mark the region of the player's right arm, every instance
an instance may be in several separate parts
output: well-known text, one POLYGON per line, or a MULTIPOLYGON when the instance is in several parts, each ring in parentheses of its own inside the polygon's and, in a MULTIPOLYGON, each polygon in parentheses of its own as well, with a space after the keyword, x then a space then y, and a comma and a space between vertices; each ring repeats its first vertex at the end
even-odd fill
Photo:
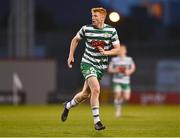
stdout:
POLYGON ((133 60, 132 59, 131 57, 131 67, 130 68, 125 70, 125 75, 129 76, 135 72, 136 68, 136 66, 133 60))
POLYGON ((81 39, 77 34, 71 41, 70 49, 69 53, 68 62, 68 67, 71 68, 72 68, 72 65, 74 61, 74 54, 79 42, 81 39))
POLYGON ((68 64, 68 67, 71 68, 72 68, 72 65, 74 61, 74 54, 76 49, 78 45, 80 40, 84 37, 84 34, 85 30, 84 32, 85 26, 83 26, 78 32, 76 35, 71 41, 70 49, 69 53, 68 62, 67 60, 68 64))

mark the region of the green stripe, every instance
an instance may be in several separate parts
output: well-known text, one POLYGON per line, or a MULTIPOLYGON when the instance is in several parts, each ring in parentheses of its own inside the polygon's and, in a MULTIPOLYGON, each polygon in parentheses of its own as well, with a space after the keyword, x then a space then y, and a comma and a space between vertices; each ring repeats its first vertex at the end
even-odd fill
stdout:
POLYGON ((87 39, 91 39, 102 40, 110 40, 110 37, 107 38, 103 37, 98 37, 90 36, 86 36, 87 39))
MULTIPOLYGON (((96 51, 96 49, 93 49, 89 48, 89 47, 93 47, 91 46, 90 45, 87 41, 87 45, 90 46, 88 47, 86 45, 86 49, 91 52, 95 53, 99 53, 100 52, 96 51)), ((109 47, 108 48, 108 49, 105 50, 109 50, 110 49, 110 45, 104 45, 109 47)))
POLYGON ((94 67, 98 70, 104 72, 104 69, 97 68, 97 66, 91 65, 93 64, 87 63, 82 61, 81 64, 87 64, 94 67))
POLYGON ((88 53, 87 54, 87 50, 85 50, 85 54, 91 57, 96 59, 100 59, 104 60, 107 59, 107 56, 94 56, 88 53))
POLYGON ((91 60, 88 58, 86 58, 83 54, 83 58, 84 58, 89 61, 91 62, 95 65, 99 66, 100 65, 106 65, 107 67, 108 62, 98 62, 100 63, 96 62, 95 62, 91 60))
MULTIPOLYGON (((100 52, 96 51, 96 49, 92 49, 88 47, 86 47, 87 50, 94 53, 98 53, 100 52)), ((107 49, 105 50, 110 50, 110 47, 107 49)))
POLYGON ((115 38, 111 40, 113 41, 112 42, 116 41, 118 39, 115 38))
POLYGON ((82 28, 82 32, 84 36, 85 34, 85 32, 82 28))
POLYGON ((105 34, 104 33, 112 34, 113 31, 109 31, 99 30, 85 30, 85 33, 90 33, 103 34, 101 33, 105 34))
POLYGON ((112 35, 112 37, 117 34, 116 30, 112 35))
POLYGON ((107 24, 106 25, 104 28, 113 28, 113 27, 107 24))
POLYGON ((80 33, 79 33, 81 38, 83 38, 83 35, 80 33))
POLYGON ((91 49, 88 47, 85 48, 89 50, 87 51, 95 52, 96 53, 97 52, 96 49, 91 49))

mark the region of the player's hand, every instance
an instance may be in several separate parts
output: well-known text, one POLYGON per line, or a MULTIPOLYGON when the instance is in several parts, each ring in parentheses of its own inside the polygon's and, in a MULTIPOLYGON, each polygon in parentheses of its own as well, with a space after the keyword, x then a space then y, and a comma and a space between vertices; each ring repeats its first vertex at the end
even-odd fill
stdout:
POLYGON ((72 64, 74 63, 74 57, 69 56, 67 63, 68 61, 68 67, 71 68, 72 68, 72 64))
POLYGON ((99 52, 103 55, 106 55, 106 51, 101 47, 99 46, 97 47, 99 52))
POLYGON ((131 72, 130 74, 130 70, 126 69, 124 72, 124 73, 126 76, 130 76, 131 72))
POLYGON ((112 70, 114 70, 114 73, 119 73, 120 71, 119 72, 119 67, 116 67, 112 70))

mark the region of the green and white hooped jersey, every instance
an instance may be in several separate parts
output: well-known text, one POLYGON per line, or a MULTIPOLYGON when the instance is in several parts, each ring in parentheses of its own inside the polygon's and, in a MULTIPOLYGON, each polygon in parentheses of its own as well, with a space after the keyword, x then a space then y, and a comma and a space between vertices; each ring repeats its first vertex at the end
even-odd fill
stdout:
MULTIPOLYGON (((114 57, 111 59, 110 66, 115 67, 113 68, 118 67, 131 68, 131 67, 134 63, 133 59, 131 58, 133 57, 124 57, 122 58, 118 56, 116 57, 114 57)), ((130 83, 130 76, 126 76, 122 73, 115 73, 117 74, 113 74, 113 79, 111 80, 115 83, 119 83, 128 84, 130 83)))
POLYGON ((77 34, 77 36, 81 39, 85 39, 85 45, 86 45, 84 53, 82 58, 81 63, 87 63, 92 65, 98 69, 103 70, 105 70, 108 66, 108 56, 103 55, 100 53, 98 51, 96 47, 98 46, 102 46, 105 50, 109 50, 113 44, 114 45, 115 45, 120 43, 116 29, 109 25, 105 24, 104 23, 104 27, 100 29, 93 27, 95 26, 90 25, 86 25, 81 28, 77 34))

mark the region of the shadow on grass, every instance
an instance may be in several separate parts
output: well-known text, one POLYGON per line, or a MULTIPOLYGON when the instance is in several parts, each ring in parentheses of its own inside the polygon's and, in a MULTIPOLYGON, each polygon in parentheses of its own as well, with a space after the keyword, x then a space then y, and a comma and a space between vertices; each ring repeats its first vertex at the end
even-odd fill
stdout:
POLYGON ((99 131, 96 130, 92 131, 92 132, 90 136, 91 137, 103 137, 104 135, 104 131, 106 130, 101 130, 99 131))

